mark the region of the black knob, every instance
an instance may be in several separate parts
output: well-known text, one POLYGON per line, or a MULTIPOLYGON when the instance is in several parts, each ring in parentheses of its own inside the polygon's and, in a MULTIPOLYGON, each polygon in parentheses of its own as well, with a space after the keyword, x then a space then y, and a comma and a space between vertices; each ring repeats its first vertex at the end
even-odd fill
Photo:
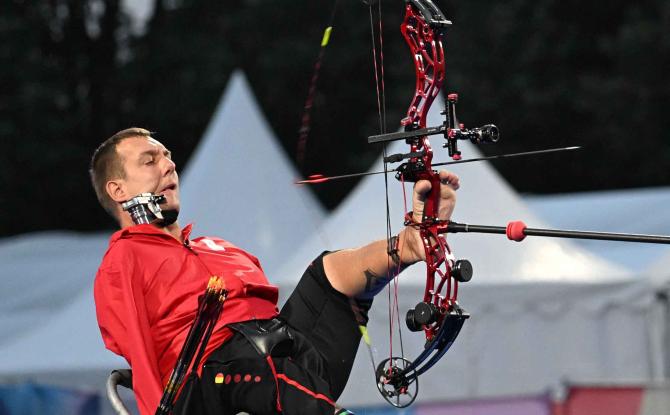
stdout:
POLYGON ((409 330, 413 332, 421 331, 421 326, 418 326, 414 318, 415 309, 409 309, 406 314, 406 324, 409 330))
POLYGON ((436 321, 438 312, 437 308, 433 303, 420 302, 412 309, 408 310, 406 317, 406 322, 407 326, 410 331, 421 331, 424 325, 428 325, 436 321))
POLYGON ((500 138, 500 132, 497 126, 493 124, 488 124, 478 128, 474 128, 470 136, 470 140, 474 143, 479 144, 496 143, 500 138))
POLYGON ((467 282, 471 280, 473 273, 473 268, 470 261, 464 259, 462 260, 457 260, 451 270, 453 276, 457 281, 462 282, 467 282))

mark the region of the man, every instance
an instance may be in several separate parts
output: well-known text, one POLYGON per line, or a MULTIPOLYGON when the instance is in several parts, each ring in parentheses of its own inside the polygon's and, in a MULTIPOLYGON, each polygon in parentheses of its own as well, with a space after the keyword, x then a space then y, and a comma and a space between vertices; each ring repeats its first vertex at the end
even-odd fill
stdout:
MULTIPOLYGON (((349 375, 360 339, 358 324, 365 324, 372 297, 386 285, 395 271, 426 258, 418 230, 408 226, 397 235, 397 251, 389 255, 385 239, 361 247, 322 254, 311 263, 280 314, 277 309, 277 288, 268 282, 257 259, 226 241, 213 237, 190 238, 191 225, 181 227, 176 220, 180 205, 178 176, 169 151, 145 129, 131 128, 119 132, 101 144, 93 155, 90 174, 99 202, 118 222, 121 229, 113 235, 96 277, 94 289, 98 321, 107 349, 125 357, 133 370, 133 386, 142 415, 153 414, 197 310, 197 300, 213 274, 222 277, 229 293, 221 315, 207 345, 201 370, 202 388, 208 413, 228 414, 244 411, 254 414, 332 414, 338 411, 335 401, 343 390, 349 375), (158 224, 134 225, 130 215, 121 208, 122 203, 144 192, 165 195, 166 203, 161 205, 166 219, 158 224)), ((439 218, 449 219, 454 208, 458 177, 443 170, 439 218)), ((415 185, 413 204, 415 220, 420 221, 425 196, 430 189, 430 182, 422 181, 415 185)))

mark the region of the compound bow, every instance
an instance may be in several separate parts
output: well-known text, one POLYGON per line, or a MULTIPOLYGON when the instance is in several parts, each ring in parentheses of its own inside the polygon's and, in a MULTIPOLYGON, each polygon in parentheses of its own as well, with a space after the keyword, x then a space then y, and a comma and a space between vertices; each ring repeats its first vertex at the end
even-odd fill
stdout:
POLYGON ((416 73, 415 91, 405 117, 401 122, 404 132, 371 136, 368 141, 374 143, 403 140, 410 146, 409 153, 384 156, 385 170, 387 162, 403 162, 396 170, 396 178, 402 182, 415 182, 427 179, 431 184, 431 189, 427 195, 421 222, 414 221, 412 212, 405 212, 405 225, 418 228, 423 242, 426 259, 426 282, 423 300, 407 312, 406 323, 410 331, 423 331, 426 339, 425 348, 417 357, 410 361, 404 357, 390 356, 379 363, 375 372, 378 389, 386 401, 397 407, 408 407, 416 398, 418 391, 418 377, 436 364, 452 345, 469 315, 457 302, 458 284, 470 280, 473 269, 467 260, 456 260, 444 236, 448 222, 438 218, 438 206, 440 195, 440 180, 438 172, 432 167, 433 152, 428 135, 443 134, 446 140, 445 146, 452 160, 460 160, 461 154, 458 148, 458 139, 468 139, 475 143, 497 142, 499 138, 499 131, 495 125, 489 124, 479 128, 467 129, 458 121, 456 114, 457 94, 449 94, 446 101, 445 118, 443 125, 436 127, 427 127, 428 111, 439 93, 445 80, 445 58, 443 44, 446 29, 451 23, 431 0, 406 0, 404 21, 401 25, 401 31, 411 51, 416 73))
MULTIPOLYGON (((445 79, 445 62, 443 44, 446 29, 451 23, 431 0, 405 0, 405 16, 400 29, 412 53, 416 75, 415 92, 405 117, 401 122, 402 132, 372 136, 368 138, 368 143, 383 143, 403 139, 410 147, 409 153, 387 155, 384 149, 384 172, 359 173, 328 177, 314 175, 297 183, 321 183, 335 179, 342 179, 380 173, 388 173, 387 162, 403 162, 396 170, 396 178, 402 182, 430 181, 431 189, 426 198, 421 222, 415 221, 412 212, 405 212, 404 224, 419 230, 424 247, 427 269, 423 301, 407 312, 406 323, 411 331, 423 331, 426 339, 425 349, 413 360, 391 355, 376 366, 375 375, 378 388, 385 400, 395 407, 405 407, 414 402, 418 392, 418 377, 437 363, 453 344, 469 315, 458 303, 458 283, 470 281, 472 274, 472 267, 468 260, 456 260, 443 234, 449 232, 472 232, 507 235, 509 240, 520 241, 527 236, 540 236, 670 244, 670 236, 608 233, 527 228, 523 221, 510 222, 506 227, 461 224, 437 218, 440 193, 440 178, 434 166, 498 158, 523 156, 574 150, 580 147, 569 147, 462 160, 457 140, 469 140, 477 144, 498 142, 500 135, 498 128, 491 123, 479 128, 467 129, 458 121, 456 114, 457 94, 449 94, 446 99, 445 120, 441 126, 426 127, 429 109, 438 96, 445 79), (444 146, 454 161, 432 164, 433 151, 427 136, 442 134, 445 139, 444 146)), ((383 118, 379 95, 380 83, 377 73, 377 55, 373 44, 380 111, 380 118, 383 118)), ((388 217, 389 254, 394 254, 388 217)), ((364 330, 365 343, 371 348, 364 330)), ((383 95, 383 75, 381 83, 383 95)))

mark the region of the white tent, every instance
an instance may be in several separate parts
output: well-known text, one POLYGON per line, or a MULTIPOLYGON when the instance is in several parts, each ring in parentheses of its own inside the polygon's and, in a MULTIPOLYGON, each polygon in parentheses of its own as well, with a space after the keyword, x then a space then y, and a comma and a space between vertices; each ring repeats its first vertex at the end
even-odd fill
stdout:
POLYGON ((182 222, 194 221, 194 235, 199 235, 203 232, 224 238, 257 256, 261 261, 265 271, 272 279, 277 278, 277 269, 284 258, 320 224, 324 217, 324 210, 308 189, 293 184, 298 175, 264 119, 251 90, 242 73, 234 72, 216 113, 182 175, 182 209, 180 216, 182 222))
POLYGON ((33 381, 60 384, 71 386, 92 386, 97 383, 100 387, 111 369, 127 367, 125 360, 106 350, 102 341, 96 319, 92 289, 87 289, 75 296, 62 308, 48 312, 43 317, 45 324, 10 341, 1 349, 0 377, 7 379, 32 379, 33 381))
MULTIPOLYGON (((533 211, 552 225, 559 228, 628 233, 670 235, 670 218, 666 209, 670 201, 670 188, 666 187, 653 188, 586 192, 556 195, 528 196, 523 199, 533 211)), ((658 244, 611 242, 584 240, 574 240, 575 244, 612 262, 637 271, 642 271, 665 255, 670 255, 670 246, 658 244)))
MULTIPOLYGON (((670 296, 670 252, 668 252, 649 265, 645 272, 646 275, 648 275, 651 282, 656 287, 659 292, 664 294, 659 295, 659 299, 664 299, 667 303, 670 296)), ((667 351, 669 355, 667 361, 667 371, 670 378, 670 327, 667 327, 667 342, 668 346, 667 351)), ((668 320, 670 320, 670 304, 667 311, 668 315, 668 320)))
POLYGON ((125 361, 105 349, 96 320, 92 289, 93 278, 108 244, 109 233, 81 234, 70 232, 48 232, 16 236, 0 242, 0 292, 2 297, 0 319, 3 336, 0 342, 0 383, 29 381, 71 387, 102 390, 107 376, 112 368, 126 367, 125 361))
POLYGON ((646 271, 647 274, 651 275, 660 279, 667 278, 665 279, 670 279, 670 253, 662 256, 650 265, 646 271))
MULTIPOLYGON (((471 315, 451 349, 439 363, 421 376, 418 403, 468 399, 542 395, 546 394, 561 395, 563 384, 582 382, 611 384, 644 383, 666 379, 664 369, 667 364, 667 305, 657 298, 657 291, 642 280, 598 283, 527 283, 509 284, 499 283, 462 286, 458 301, 471 315)), ((346 406, 378 405, 383 402, 376 389, 367 350, 361 344, 350 380, 340 402, 346 406)), ((368 328, 376 354, 375 364, 388 357, 387 302, 383 295, 373 307, 368 328)), ((405 357, 412 361, 423 348, 423 333, 413 333, 403 330, 405 357)), ((401 289, 400 304, 401 316, 418 302, 422 294, 418 287, 404 285, 401 289)), ((399 355, 397 342, 394 346, 394 354, 399 355)))
POLYGON ((107 245, 107 236, 101 234, 83 235, 72 232, 42 232, 6 238, 0 242, 0 291, 2 298, 0 305, 0 325, 3 335, 0 341, 0 347, 28 332, 39 328, 48 324, 53 312, 66 306, 79 294, 90 291, 93 276, 107 245))

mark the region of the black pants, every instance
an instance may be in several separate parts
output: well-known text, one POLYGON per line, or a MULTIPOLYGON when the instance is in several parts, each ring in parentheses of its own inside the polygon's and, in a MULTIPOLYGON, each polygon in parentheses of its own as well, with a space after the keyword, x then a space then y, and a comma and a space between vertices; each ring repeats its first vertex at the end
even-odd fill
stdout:
POLYGON ((288 324, 293 341, 290 351, 282 351, 272 356, 259 353, 242 334, 237 333, 211 355, 203 366, 202 379, 202 388, 209 415, 234 414, 238 412, 247 412, 254 415, 277 414, 293 415, 300 414, 333 414, 336 399, 341 395, 349 376, 361 337, 359 325, 367 323, 367 312, 371 303, 353 305, 358 309, 354 314, 351 301, 344 295, 332 288, 325 275, 322 254, 312 262, 303 275, 298 285, 282 309, 279 318, 288 324))

